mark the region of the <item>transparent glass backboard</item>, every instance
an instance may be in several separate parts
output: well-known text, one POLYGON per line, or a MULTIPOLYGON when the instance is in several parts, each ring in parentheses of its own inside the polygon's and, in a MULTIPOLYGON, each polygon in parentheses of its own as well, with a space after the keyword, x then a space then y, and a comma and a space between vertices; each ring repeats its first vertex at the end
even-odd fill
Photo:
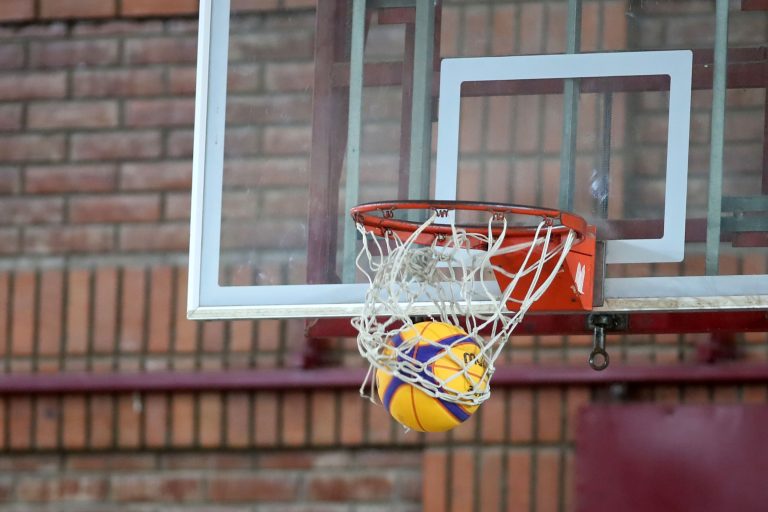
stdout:
POLYGON ((431 198, 527 204, 573 211, 597 227, 599 240, 605 243, 605 268, 595 285, 603 291, 595 309, 617 311, 768 307, 768 194, 764 71, 768 58, 762 48, 768 20, 765 12, 730 11, 727 80, 723 104, 713 100, 715 29, 714 3, 702 0, 667 2, 606 1, 582 2, 578 52, 569 56, 567 1, 438 2, 428 20, 405 2, 371 2, 362 15, 355 7, 366 2, 318 1, 316 7, 262 11, 246 2, 202 0, 201 4, 190 260, 189 316, 195 318, 355 316, 367 286, 355 263, 360 243, 348 212, 351 207, 364 202, 431 198), (722 123, 716 112, 724 104, 722 123))

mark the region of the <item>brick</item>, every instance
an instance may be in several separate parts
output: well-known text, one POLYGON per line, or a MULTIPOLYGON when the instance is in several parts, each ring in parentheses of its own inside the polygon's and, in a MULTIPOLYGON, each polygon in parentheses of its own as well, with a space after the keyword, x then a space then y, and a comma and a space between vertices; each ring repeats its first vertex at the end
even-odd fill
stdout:
POLYGON ((365 403, 357 392, 353 393, 349 392, 342 395, 340 417, 340 429, 341 443, 346 446, 353 446, 363 443, 363 409, 365 403))
MULTIPOLYGON (((196 68, 191 66, 185 67, 180 66, 168 68, 168 92, 175 96, 193 96, 196 90, 196 68)), ((228 80, 228 90, 232 91, 231 86, 228 80)))
POLYGON ((284 5, 287 8, 312 8, 316 6, 316 0, 285 0, 284 5))
POLYGON ((258 33, 252 32, 246 35, 236 35, 230 39, 229 57, 233 61, 242 61, 251 62, 255 60, 267 58, 277 61, 298 60, 310 61, 313 56, 314 40, 312 31, 262 31, 258 33))
POLYGON ((120 169, 120 188, 124 190, 189 190, 192 185, 192 164, 188 161, 177 162, 169 161, 162 162, 132 163, 123 164, 120 169))
MULTIPOLYGON (((289 155, 306 154, 310 149, 312 137, 310 127, 297 127, 271 127, 264 130, 264 145, 262 150, 265 155, 289 155)), ((226 148, 230 150, 229 154, 240 155, 253 154, 254 146, 247 138, 232 145, 226 148)))
POLYGON ((273 393, 259 393, 255 395, 254 420, 254 437, 256 445, 271 447, 277 445, 278 435, 277 425, 278 415, 278 404, 277 395, 273 393))
POLYGON ((70 192, 107 192, 115 189, 116 181, 116 166, 96 164, 84 164, 82 165, 64 165, 28 166, 25 172, 25 192, 33 194, 58 194, 70 192))
POLYGON ((26 62, 26 58, 24 52, 24 46, 18 43, 0 43, 0 69, 5 70, 18 69, 23 67, 26 62))
POLYGON ((474 487, 474 483, 472 478, 467 478, 466 475, 475 473, 475 456, 473 448, 453 448, 451 463, 448 470, 450 472, 452 485, 450 491, 452 499, 452 505, 457 510, 467 510, 473 508, 473 497, 477 492, 474 487))
POLYGON ((505 486, 501 479, 503 472, 502 461, 503 463, 503 450, 497 448, 483 449, 480 454, 479 466, 483 475, 479 482, 479 486, 478 493, 480 497, 480 510, 492 510, 502 502, 502 490, 505 486))
POLYGON ((152 475, 113 475, 110 480, 110 485, 114 500, 121 503, 130 502, 168 502, 181 503, 199 500, 202 494, 200 479, 195 477, 182 477, 178 476, 164 477, 152 475))
POLYGON ((232 12, 253 12, 277 10, 279 0, 232 0, 231 7, 232 12))
POLYGON ((0 222, 7 224, 27 224, 58 223, 62 221, 63 211, 63 200, 59 198, 51 198, 43 199, 24 197, 16 198, 3 198, 0 202, 0 222))
POLYGON ((271 92, 304 91, 309 92, 313 86, 314 78, 314 67, 313 63, 302 62, 294 63, 275 63, 267 64, 265 68, 265 85, 267 90, 271 92))
POLYGON ((143 195, 105 195, 78 197, 70 198, 69 219, 71 223, 106 223, 129 222, 147 222, 160 220, 160 196, 152 194, 143 195))
POLYGON ((29 64, 31 68, 73 68, 79 66, 98 67, 112 65, 118 63, 119 53, 118 41, 112 40, 77 40, 73 41, 37 42, 30 43, 29 54, 29 64))
POLYGON ((126 41, 124 50, 126 63, 130 65, 157 64, 191 64, 196 62, 197 43, 196 38, 184 37, 169 38, 151 37, 146 37, 139 39, 133 39, 126 41))
MULTIPOLYGON (((76 98, 89 97, 141 97, 157 95, 165 93, 165 80, 161 69, 116 69, 114 70, 90 70, 84 71, 74 70, 72 79, 73 93, 76 98)), ((0 95, 2 95, 2 79, 0 79, 0 95)))
POLYGON ((120 395, 118 399, 118 417, 116 418, 117 430, 117 447, 125 449, 134 448, 138 448, 140 444, 142 426, 141 417, 141 412, 142 404, 140 395, 129 395, 120 395))
POLYGON ((531 496, 530 492, 531 472, 532 467, 530 451, 526 450, 511 450, 507 456, 507 483, 508 487, 507 494, 507 510, 518 512, 526 511, 530 510, 531 496))
POLYGON ((163 216, 163 220, 187 220, 190 218, 191 208, 191 198, 189 193, 167 193, 166 195, 163 216))
POLYGON ((5 479, 0 480, 0 503, 10 502, 12 500, 12 496, 14 492, 14 486, 13 482, 9 479, 5 478, 5 479))
POLYGON ((303 445, 307 442, 309 433, 307 430, 307 396, 305 392, 301 391, 293 391, 284 393, 282 403, 282 443, 287 446, 298 446, 303 445))
POLYGON ((20 162, 53 161, 63 159, 65 154, 65 139, 63 135, 33 135, 26 134, 22 135, 10 135, 0 138, 0 161, 13 162, 20 162))
POLYGON ((86 503, 104 500, 107 496, 107 480, 101 476, 87 475, 73 476, 55 477, 48 479, 42 479, 35 477, 24 478, 19 482, 18 495, 28 494, 28 501, 36 501, 50 503, 86 503))
POLYGON ((521 43, 518 52, 524 54, 533 54, 542 52, 542 40, 543 26, 545 14, 543 5, 539 4, 526 3, 520 6, 520 24, 521 32, 520 39, 521 43))
POLYGON ((98 18, 111 17, 116 14, 116 7, 115 0, 70 0, 66 2, 62 2, 55 0, 40 0, 40 18, 45 19, 82 18, 98 18))
POLYGON ((250 469, 252 466, 251 462, 252 456, 247 453, 209 453, 201 457, 199 453, 191 452, 189 453, 168 453, 163 455, 160 462, 162 468, 166 470, 203 470, 207 469, 226 470, 250 469))
POLYGON ((173 130, 168 134, 166 152, 168 157, 173 158, 190 158, 193 156, 194 138, 192 130, 173 130))
POLYGON ((6 414, 6 407, 9 406, 8 399, 0 396, 0 448, 5 452, 8 447, 7 442, 8 427, 9 423, 8 418, 6 414))
POLYGON ((41 450, 58 448, 58 434, 60 425, 61 413, 60 403, 58 398, 54 396, 39 396, 35 405, 36 409, 35 414, 35 448, 41 450))
POLYGON ((117 296, 118 276, 117 269, 113 267, 102 267, 94 270, 94 311, 92 328, 93 332, 93 344, 94 352, 98 354, 110 353, 115 350, 115 342, 117 330, 117 296))
MULTIPOLYGON (((222 204, 222 219, 255 219, 259 211, 270 211, 270 215, 281 215, 278 212, 267 209, 265 204, 260 208, 255 191, 251 190, 225 190, 223 195, 222 204)), ((273 205, 279 209, 273 201, 273 205)))
POLYGON ((554 442, 560 439, 561 435, 562 415, 562 405, 563 397, 560 389, 542 388, 538 393, 537 421, 538 427, 538 440, 548 442, 554 442))
POLYGON ((125 126, 148 127, 175 126, 193 126, 195 106, 193 99, 154 99, 152 100, 132 100, 125 103, 125 126))
POLYGON ((199 442, 201 446, 209 448, 220 446, 223 440, 222 423, 222 398, 220 394, 211 392, 212 393, 201 393, 199 397, 200 419, 199 442))
POLYGON ((347 464, 352 464, 350 457, 340 456, 339 452, 329 452, 328 455, 322 455, 309 451, 305 452, 289 451, 270 452, 264 451, 259 453, 256 463, 258 469, 267 470, 305 470, 316 468, 338 467, 347 464), (334 466, 334 462, 340 459, 343 461, 334 466), (330 464, 327 462, 330 458, 332 462, 330 464))
POLYGON ((377 443, 386 444, 392 442, 392 434, 394 428, 402 428, 389 414, 385 408, 381 404, 375 403, 365 400, 358 396, 358 398, 363 404, 368 416, 368 429, 367 434, 369 442, 379 444, 377 443))
MULTIPOLYGON (((227 89, 233 93, 250 93, 262 91, 263 64, 258 64, 232 62, 228 67, 227 89)), ((228 104, 237 97, 233 94, 228 100, 228 104)), ((246 100, 254 100, 253 96, 242 99, 246 100)), ((268 100, 270 96, 267 96, 263 99, 268 100)))
POLYGON ((535 480, 536 482, 536 499, 537 509, 544 510, 558 510, 558 497, 564 491, 559 488, 558 479, 560 463, 560 455, 557 449, 543 449, 538 454, 535 480))
POLYGON ((163 20, 137 20, 113 18, 114 19, 103 20, 97 23, 77 23, 70 29, 73 36, 89 38, 102 37, 111 38, 117 36, 138 37, 142 35, 155 35, 163 32, 164 29, 163 20))
POLYGON ((122 4, 121 13, 124 16, 159 16, 174 15, 193 14, 198 12, 198 4, 197 0, 167 0, 163 2, 157 2, 153 0, 123 0, 122 4))
POLYGON ((194 17, 174 17, 167 25, 167 33, 174 36, 196 36, 199 28, 199 21, 194 17))
POLYGON ((27 111, 27 126, 32 129, 79 128, 96 128, 113 127, 118 124, 118 112, 117 103, 105 101, 89 102, 80 102, 68 101, 66 102, 50 102, 30 104, 27 111))
POLYGON ((173 293, 172 282, 173 275, 171 267, 159 266, 151 269, 149 296, 149 324, 147 346, 150 353, 167 353, 170 346, 172 294, 173 293))
POLYGON ((0 194, 11 195, 17 194, 20 190, 21 186, 21 178, 20 180, 21 173, 18 167, 10 167, 0 166, 0 194))
POLYGON ((252 413, 250 405, 250 394, 245 392, 233 392, 226 395, 226 433, 225 445, 229 448, 246 448, 250 443, 250 417, 252 413))
POLYGON ((9 412, 7 430, 7 434, 9 441, 8 447, 13 450, 22 450, 31 448, 32 432, 32 417, 33 413, 31 399, 31 397, 15 396, 7 398, 9 406, 9 412))
POLYGON ((119 246, 122 250, 129 251, 184 251, 188 250, 189 238, 189 228, 188 224, 165 224, 161 225, 126 225, 121 227, 119 237, 119 246))
POLYGON ((62 316, 64 301, 63 295, 64 285, 64 275, 62 271, 57 269, 48 269, 42 271, 40 275, 40 288, 46 292, 40 295, 40 311, 45 311, 45 315, 39 315, 38 321, 37 334, 39 340, 38 353, 42 356, 52 356, 58 354, 61 348, 62 328, 62 316))
POLYGON ((145 412, 144 417, 145 446, 152 448, 160 448, 166 446, 166 440, 168 415, 167 400, 166 395, 162 394, 149 394, 144 401, 145 412))
POLYGON ((311 428, 309 433, 312 446, 326 446, 334 444, 338 429, 337 420, 338 415, 336 407, 336 394, 329 391, 313 391, 310 396, 310 405, 311 411, 310 422, 311 428))
POLYGON ((300 95, 287 94, 283 95, 270 95, 228 98, 226 115, 228 126, 242 125, 246 126, 251 125, 307 123, 311 120, 311 98, 307 95, 300 95))
POLYGON ((62 413, 63 411, 63 425, 62 429, 63 433, 63 448, 73 450, 83 449, 86 445, 86 398, 82 396, 65 396, 63 400, 62 413))
MULTIPOLYGON (((186 316, 186 302, 183 300, 176 300, 176 309, 174 317, 174 330, 175 334, 174 345, 174 350, 181 353, 194 351, 196 347, 197 334, 199 326, 199 322, 188 320, 186 316)), ((186 269, 179 268, 176 272, 176 298, 187 297, 187 284, 188 278, 186 269)))
POLYGON ((13 292, 11 318, 11 353, 15 355, 32 355, 35 336, 35 329, 34 325, 37 277, 35 273, 30 271, 20 271, 15 274, 13 282, 13 292))
POLYGON ((8 105, 0 105, 0 131, 6 131, 10 132, 15 131, 20 131, 22 124, 22 110, 21 105, 13 104, 8 105))
POLYGON ((121 278, 122 297, 119 304, 121 310, 119 336, 119 346, 121 352, 138 353, 143 346, 144 332, 143 334, 145 308, 144 303, 146 286, 146 269, 137 267, 128 267, 123 270, 121 278))
POLYGON ((74 226, 36 227, 25 228, 22 244, 25 251, 37 254, 85 253, 104 252, 114 248, 112 227, 98 226, 74 226))
POLYGON ((89 448, 94 449, 104 449, 112 446, 114 441, 113 436, 115 422, 114 421, 114 397, 106 395, 93 395, 90 397, 89 432, 89 448))
POLYGON ((0 254, 12 254, 20 252, 20 231, 18 227, 10 227, 8 228, 0 228, 0 254))
POLYGON ((207 321, 202 323, 202 348, 204 352, 213 353, 218 353, 222 352, 225 335, 225 330, 226 324, 221 321, 207 321))
POLYGON ((121 132, 90 134, 73 134, 71 138, 71 155, 74 160, 110 160, 151 158, 160 156, 162 148, 159 133, 150 131, 135 131, 133 132, 121 132))
POLYGON ((282 502, 290 501, 298 495, 299 489, 298 475, 266 475, 240 476, 232 475, 225 477, 215 476, 208 481, 208 499, 213 502, 229 503, 261 501, 282 502))
POLYGON ((71 269, 68 274, 67 281, 66 344, 65 353, 70 354, 82 355, 87 352, 88 340, 90 329, 89 311, 91 306, 90 285, 91 272, 87 269, 71 269))
POLYGON ((172 396, 172 401, 171 412, 172 416, 171 421, 172 428, 171 437, 171 442, 172 446, 177 447, 191 446, 195 441, 195 410, 194 395, 187 393, 177 393, 172 396))
POLYGON ((0 356, 5 356, 9 345, 9 338, 8 333, 9 317, 8 313, 10 310, 11 303, 10 296, 10 285, 12 277, 10 273, 6 271, 0 273, 0 356))
POLYGON ((4 0, 2 10, 0 10, 0 21, 5 22, 31 20, 34 16, 34 4, 33 0, 4 0))
POLYGON ((310 476, 307 489, 309 498, 320 502, 379 501, 386 499, 393 493, 394 483, 391 475, 378 473, 374 475, 357 474, 335 475, 319 474, 310 476))

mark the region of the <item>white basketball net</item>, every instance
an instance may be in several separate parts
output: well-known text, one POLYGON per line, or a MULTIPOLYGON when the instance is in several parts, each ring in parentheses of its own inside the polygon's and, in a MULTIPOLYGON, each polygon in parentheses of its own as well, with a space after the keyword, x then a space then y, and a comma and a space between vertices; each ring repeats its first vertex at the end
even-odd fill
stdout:
POLYGON ((478 405, 490 397, 489 381, 494 372, 494 364, 506 342, 529 308, 547 289, 560 269, 577 236, 573 229, 564 237, 552 237, 553 224, 547 219, 542 219, 530 241, 504 247, 507 221, 490 217, 486 234, 470 233, 451 223, 451 236, 427 246, 414 243, 420 234, 437 219, 436 212, 404 241, 393 234, 383 237, 376 236, 358 222, 357 227, 362 236, 362 248, 357 258, 357 267, 368 279, 370 287, 366 295, 362 314, 351 321, 358 331, 358 350, 370 363, 368 374, 361 388, 361 395, 374 400, 375 370, 383 370, 435 397, 467 406, 478 405), (459 360, 445 344, 430 361, 420 361, 408 354, 416 343, 436 343, 417 337, 395 347, 387 341, 422 320, 439 321, 462 327, 481 348, 480 352, 473 360, 459 360), (432 362, 449 354, 461 370, 446 380, 438 378, 429 368, 432 362), (525 251, 522 267, 513 273, 492 264, 491 256, 525 251), (532 273, 532 279, 521 300, 512 299, 520 308, 512 314, 506 306, 521 278, 532 273), (454 377, 485 383, 467 392, 457 392, 448 387, 454 377), (506 274, 511 280, 507 288, 501 291, 492 276, 494 271, 506 274), (543 273, 544 263, 555 259, 555 265, 543 273), (478 246, 478 241, 488 247, 481 251, 468 248, 478 246), (478 363, 484 370, 481 380, 477 378, 478 363), (496 237, 492 227, 504 227, 496 237), (440 312, 424 315, 427 310, 440 312), (474 367, 474 375, 470 378, 469 371, 474 367))

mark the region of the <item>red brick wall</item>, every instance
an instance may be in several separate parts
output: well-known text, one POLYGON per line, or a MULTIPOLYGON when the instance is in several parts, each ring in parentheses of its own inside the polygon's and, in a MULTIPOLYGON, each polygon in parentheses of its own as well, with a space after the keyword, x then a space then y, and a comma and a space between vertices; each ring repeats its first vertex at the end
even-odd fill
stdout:
MULTIPOLYGON (((306 350, 302 321, 191 322, 185 319, 186 268, 196 36, 195 1, 101 0, 97 1, 1 0, 0 23, 0 373, 108 372, 279 369, 299 366, 306 350)), ((573 500, 574 425, 579 408, 590 401, 639 400, 679 403, 764 403, 768 398, 765 384, 737 386, 691 385, 670 386, 494 388, 494 395, 469 422, 449 434, 403 433, 380 406, 369 403, 348 387, 299 390, 52 394, 0 395, 0 510, 222 510, 319 511, 570 510, 573 500)), ((271 151, 269 163, 281 170, 264 199, 265 208, 286 214, 280 187, 305 186, 311 65, 312 0, 248 0, 232 2, 238 10, 259 16, 277 9, 299 8, 300 29, 289 46, 276 39, 265 51, 291 52, 295 61, 270 65, 259 84, 285 95, 292 110, 291 129, 270 127, 258 151, 271 151)), ((509 2, 505 4, 445 2, 443 54, 447 55, 557 52, 563 49, 564 2, 509 2)), ((585 2, 584 50, 624 48, 625 41, 648 48, 657 40, 632 39, 624 1, 585 2)), ((691 361, 702 336, 667 335, 611 338, 617 363, 691 361)), ((548 364, 585 363, 589 337, 518 336, 510 344, 504 362, 548 364)), ((362 365, 353 340, 328 340, 323 354, 335 365, 358 368, 362 365)), ((768 356, 764 333, 745 336, 738 348, 745 359, 763 362, 768 356)), ((467 138, 467 156, 510 150, 503 139, 467 138)), ((668 33, 707 31, 700 18, 684 10, 675 17, 668 33)), ((655 3, 660 12, 632 13, 645 34, 670 20, 654 21, 670 4, 655 3)), ((371 126, 367 148, 392 151, 392 140, 371 126)), ((252 213, 246 199, 226 213, 236 224, 252 213)), ((250 176, 230 167, 233 188, 250 176)), ((247 91, 249 69, 230 82, 247 91)), ((469 118, 470 127, 489 126, 490 118, 469 118)), ((765 258, 747 259, 752 268, 765 268, 765 258)), ((298 220, 306 213, 299 208, 289 210, 298 220)), ((230 119, 248 126, 248 117, 230 119)), ((751 95, 746 110, 757 105, 751 95)))

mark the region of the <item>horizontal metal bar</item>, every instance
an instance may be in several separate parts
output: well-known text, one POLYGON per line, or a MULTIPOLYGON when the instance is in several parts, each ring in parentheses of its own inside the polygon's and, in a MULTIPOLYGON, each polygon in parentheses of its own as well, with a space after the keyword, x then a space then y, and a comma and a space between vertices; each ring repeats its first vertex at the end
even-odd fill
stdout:
MULTIPOLYGON (((0 376, 0 395, 40 394, 55 395, 77 393, 148 393, 165 392, 246 391, 326 390, 333 389, 343 390, 360 388, 367 372, 362 369, 339 368, 316 370, 271 370, 185 373, 169 372, 154 372, 138 374, 14 374, 0 376)), ((554 366, 513 365, 497 368, 492 383, 494 388, 585 385, 597 385, 614 383, 663 384, 687 384, 696 383, 711 384, 768 382, 768 364, 749 364, 735 363, 700 365, 613 365, 603 372, 597 372, 585 365, 554 366)))
POLYGON ((374 9, 398 8, 409 7, 415 7, 417 0, 368 0, 368 7, 374 9))
POLYGON ((768 195, 762 195, 758 196, 730 197, 722 197, 722 211, 741 211, 768 212, 768 195))
POLYGON ((764 215, 762 216, 750 216, 728 217, 723 217, 721 221, 721 230, 734 233, 735 232, 753 232, 768 231, 768 215, 764 215))
MULTIPOLYGON (((697 333, 720 332, 768 332, 768 311, 752 311, 714 310, 705 312, 699 311, 673 312, 630 312, 628 332, 634 334, 697 333)), ((581 334, 585 335, 592 334, 594 330, 587 328, 587 313, 559 314, 529 313, 515 330, 515 335, 542 335, 557 334, 570 335, 581 334)), ((343 336, 356 336, 357 332, 348 319, 331 318, 316 320, 308 329, 309 336, 316 338, 343 336)))
MULTIPOLYGON (((768 83, 768 58, 764 48, 743 48, 729 51, 727 79, 728 88, 765 88, 768 83)), ((469 82, 462 87, 462 96, 483 96, 513 94, 554 94, 562 92, 563 80, 526 80, 507 82, 469 82)), ((583 77, 580 87, 583 93, 660 91, 669 90, 669 78, 662 76, 642 76, 593 79, 583 77)), ((365 86, 400 85, 402 80, 402 62, 380 62, 365 64, 365 86)), ((693 50, 694 60, 692 80, 692 89, 698 90, 712 89, 712 50, 693 50)), ((342 87, 347 86, 349 79, 349 65, 345 63, 335 63, 333 71, 333 82, 335 86, 342 87)), ((434 95, 438 90, 439 80, 439 72, 435 72, 435 77, 432 90, 434 95)))

